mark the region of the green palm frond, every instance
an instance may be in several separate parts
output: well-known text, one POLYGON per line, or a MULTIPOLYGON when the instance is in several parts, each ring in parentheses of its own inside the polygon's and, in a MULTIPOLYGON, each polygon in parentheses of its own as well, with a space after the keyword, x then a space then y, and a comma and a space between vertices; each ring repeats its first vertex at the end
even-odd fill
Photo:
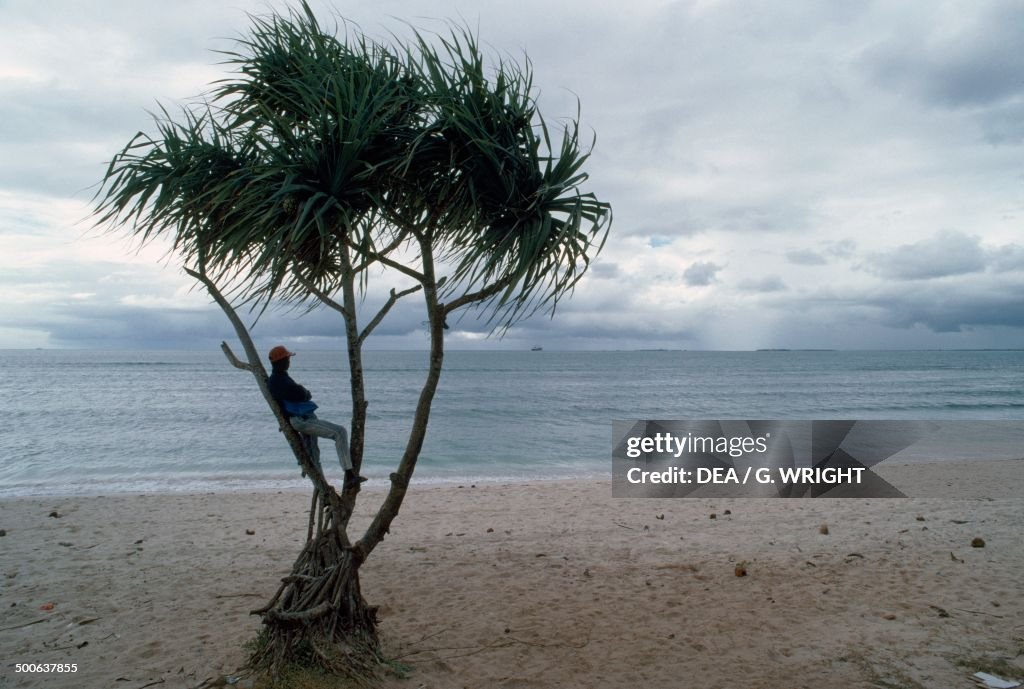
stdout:
POLYGON ((291 276, 297 275, 328 290, 339 281, 339 253, 347 246, 370 248, 376 240, 367 219, 373 217, 393 186, 392 173, 419 118, 416 83, 405 74, 405 66, 386 48, 359 37, 347 44, 323 32, 308 9, 304 14, 255 20, 252 32, 228 58, 236 73, 216 84, 206 103, 184 108, 178 124, 165 111, 155 120, 157 135, 138 134, 112 161, 105 177, 98 206, 100 223, 117 227, 128 226, 142 241, 167 233, 185 258, 222 277, 233 277, 246 298, 266 302, 276 296, 290 301, 308 298, 308 290, 291 276))
POLYGON ((556 151, 549 130, 534 103, 530 63, 498 62, 491 77, 476 40, 468 31, 456 29, 434 43, 419 34, 421 73, 430 86, 433 121, 431 135, 444 141, 454 176, 448 175, 443 191, 448 195, 432 202, 449 214, 440 224, 438 236, 443 248, 441 257, 456 267, 445 289, 448 294, 498 282, 508 285, 492 305, 494 317, 507 326, 543 307, 553 308, 561 296, 570 292, 602 245, 610 223, 610 207, 578 189, 588 176, 580 170, 590 154, 581 150, 577 121, 565 125, 556 151))
POLYGON ((491 315, 504 326, 541 308, 552 308, 573 288, 603 244, 610 221, 610 206, 581 191, 589 152, 581 147, 576 119, 563 126, 556 141, 535 105, 530 61, 487 63, 473 34, 461 28, 431 39, 417 32, 411 44, 384 45, 350 29, 341 38, 323 30, 305 2, 300 12, 253 19, 252 30, 225 58, 232 74, 214 84, 204 100, 185 107, 176 120, 164 109, 154 117, 155 133, 137 135, 113 158, 96 199, 100 224, 127 229, 143 241, 168 235, 185 260, 232 286, 241 298, 266 305, 275 299, 297 304, 310 301, 310 285, 329 294, 342 284, 352 264, 366 264, 382 246, 399 247, 407 236, 431 242, 434 255, 452 270, 441 287, 446 299, 489 287, 491 315))

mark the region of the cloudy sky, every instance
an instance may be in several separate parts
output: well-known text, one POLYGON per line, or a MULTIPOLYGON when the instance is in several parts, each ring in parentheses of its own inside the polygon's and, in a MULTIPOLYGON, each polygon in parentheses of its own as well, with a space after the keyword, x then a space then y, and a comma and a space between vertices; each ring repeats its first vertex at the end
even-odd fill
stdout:
MULTIPOLYGON (((464 317, 449 335, 450 348, 520 348, 536 343, 552 349, 686 348, 691 349, 1024 347, 1024 2, 882 1, 877 2, 658 0, 482 1, 348 0, 341 7, 366 33, 382 36, 408 20, 430 29, 437 18, 460 18, 474 27, 494 54, 530 55, 541 109, 549 119, 574 114, 578 96, 585 128, 597 134, 588 188, 613 205, 615 217, 607 246, 592 271, 553 319, 534 317, 500 341, 484 338, 489 326, 464 317)), ((247 12, 262 13, 279 2, 0 0, 0 287, 0 347, 207 347, 231 335, 227 323, 160 244, 138 250, 123 238, 99 235, 90 222, 90 199, 110 157, 138 130, 150 128, 148 111, 185 102, 223 74, 216 53, 247 28, 247 12)), ((339 346, 340 323, 333 313, 274 313, 259 322, 257 336, 324 348, 339 346)), ((425 348, 419 303, 412 296, 383 327, 375 347, 425 348)), ((328 4, 312 2, 324 18, 328 4)))

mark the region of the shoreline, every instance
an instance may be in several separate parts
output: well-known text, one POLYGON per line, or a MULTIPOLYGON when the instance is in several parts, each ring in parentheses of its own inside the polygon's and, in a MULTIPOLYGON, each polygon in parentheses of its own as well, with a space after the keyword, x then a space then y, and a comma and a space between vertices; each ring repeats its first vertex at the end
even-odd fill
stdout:
MULTIPOLYGON (((985 467, 986 474, 994 467, 1003 467, 1009 480, 1005 482, 988 482, 986 491, 997 493, 989 497, 1013 498, 1024 493, 1015 489, 1014 480, 1020 481, 1019 488, 1024 489, 1024 457, 1019 458, 990 460, 974 459, 970 460, 952 459, 925 461, 885 461, 870 467, 872 471, 911 497, 940 497, 963 498, 978 497, 978 490, 972 488, 962 495, 953 495, 948 491, 943 492, 937 482, 957 480, 962 474, 962 466, 985 467), (922 469, 929 474, 925 483, 918 485, 917 480, 922 469)), ((251 494, 308 493, 309 485, 305 478, 257 480, 275 484, 268 487, 237 486, 228 487, 222 482, 213 482, 198 487, 179 490, 90 490, 83 492, 30 493, 22 495, 0 495, 0 503, 11 500, 59 498, 98 498, 131 496, 188 495, 236 495, 251 494)), ((438 477, 414 478, 411 485, 422 488, 457 488, 475 484, 485 486, 588 482, 606 482, 611 487, 610 465, 605 471, 591 471, 577 475, 562 475, 547 477, 483 476, 451 478, 438 477)), ((365 492, 385 491, 389 485, 388 479, 372 478, 362 487, 365 492)), ((232 484, 242 484, 246 479, 231 479, 232 484)), ((334 467, 328 468, 328 480, 332 480, 334 467)))
MULTIPOLYGON (((433 486, 414 483, 391 533, 361 572, 364 596, 380 608, 381 632, 387 651, 413 667, 410 680, 389 679, 387 687, 677 687, 682 677, 705 687, 873 686, 883 679, 895 685, 926 688, 968 686, 973 671, 1011 667, 1024 679, 1021 637, 1024 499, 993 496, 1022 487, 1024 463, 1011 461, 941 465, 928 479, 941 489, 951 480, 969 488, 975 498, 781 499, 751 498, 615 499, 608 480, 433 486), (748 576, 736 577, 733 569, 742 561, 748 576), (985 538, 985 548, 970 547, 976 537, 985 538)), ((243 644, 260 626, 248 612, 266 601, 302 546, 309 503, 308 492, 25 497, 0 499, 0 574, 2 674, 15 687, 125 686, 194 687, 205 679, 235 671, 244 660, 243 644), (13 663, 78 663, 76 674, 13 674, 13 663)), ((366 525, 385 491, 366 490, 353 521, 355 532, 366 525)), ((919 464, 902 477, 922 485, 919 464)))

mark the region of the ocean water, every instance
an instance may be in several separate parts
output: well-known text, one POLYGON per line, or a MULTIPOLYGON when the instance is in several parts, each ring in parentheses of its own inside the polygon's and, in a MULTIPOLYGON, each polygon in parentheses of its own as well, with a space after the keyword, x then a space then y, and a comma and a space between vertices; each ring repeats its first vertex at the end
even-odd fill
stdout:
MULTIPOLYGON (((459 482, 609 476, 613 419, 812 419, 971 420, 977 457, 1024 457, 1024 423, 984 426, 983 420, 1024 420, 1024 351, 835 352, 831 351, 715 352, 655 351, 627 352, 449 352, 414 482, 459 482)), ((219 350, 150 352, 15 350, 0 357, 0 398, 6 401, 6 423, 0 425, 0 496, 83 494, 162 491, 267 490, 307 485, 250 375, 229 366, 219 350)), ((364 474, 382 485, 400 458, 427 363, 426 352, 365 352, 369 419, 364 474)), ((291 375, 314 393, 319 417, 348 425, 347 359, 343 352, 303 351, 293 361, 291 375)), ((320 441, 329 479, 341 480, 332 447, 320 441)))

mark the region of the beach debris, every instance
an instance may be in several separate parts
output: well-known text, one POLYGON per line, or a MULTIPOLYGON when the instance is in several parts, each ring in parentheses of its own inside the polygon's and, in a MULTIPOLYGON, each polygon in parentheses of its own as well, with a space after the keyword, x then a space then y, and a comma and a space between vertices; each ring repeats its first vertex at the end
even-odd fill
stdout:
POLYGON ((922 522, 926 520, 924 516, 920 515, 917 515, 916 517, 916 521, 922 522))
POLYGON ((731 510, 727 509, 722 513, 725 515, 730 515, 732 514, 731 510))
POLYGON ((489 527, 486 531, 486 533, 493 533, 494 531, 494 529, 489 527))
POLYGON ((42 604, 39 609, 45 611, 50 611, 54 609, 55 608, 55 604, 51 602, 43 604, 42 604))
POLYGON ((830 534, 829 533, 829 529, 828 524, 824 523, 819 526, 818 530, 819 534, 826 535, 830 534))
POLYGON ((711 520, 717 519, 717 515, 716 513, 712 513, 709 515, 709 519, 713 519, 711 520))
POLYGON ((979 537, 974 537, 971 542, 971 546, 975 548, 983 548, 986 544, 983 538, 979 537))
POLYGON ((981 686, 990 689, 1013 689, 1021 686, 1021 682, 1016 680, 1009 680, 984 672, 977 672, 971 677, 981 686))
POLYGON ((661 514, 656 516, 655 518, 658 520, 663 520, 665 519, 665 515, 663 513, 661 514))
POLYGON ((968 520, 964 520, 952 519, 951 522, 952 523, 960 525, 965 524, 970 522, 968 520))
POLYGON ((246 529, 245 532, 248 535, 255 535, 255 531, 251 529, 246 529))
POLYGON ((2 529, 0 529, 0 537, 3 537, 7 535, 7 534, 6 530, 2 529))
POLYGON ((747 561, 741 561, 735 565, 734 570, 734 575, 737 577, 743 577, 747 576, 747 561))
POLYGON ((886 613, 882 615, 883 619, 891 621, 897 619, 897 616, 893 613, 886 613))
POLYGON ((48 516, 51 518, 61 518, 62 515, 56 510, 54 510, 50 512, 48 516))
POLYGON ((644 531, 649 531, 650 529, 649 525, 644 525, 643 528, 644 531))
POLYGON ((942 607, 934 605, 929 605, 929 607, 937 612, 938 617, 943 618, 950 618, 950 613, 942 607))
POLYGON ((50 617, 44 617, 25 623, 9 627, 0 628, 0 631, 8 631, 38 624, 53 619, 50 617))
POLYGON ((998 615, 986 612, 966 609, 960 608, 954 608, 954 610, 971 614, 986 616, 991 617, 998 619, 1003 619, 1006 617, 1003 615, 998 615))
POLYGON ((962 563, 966 561, 965 560, 957 557, 951 550, 950 552, 950 556, 953 561, 962 563))
MULTIPOLYGON (((219 599, 233 598, 248 597, 262 597, 263 593, 237 593, 233 594, 218 594, 213 597, 219 599)), ((281 580, 286 583, 302 580, 302 577, 286 577, 281 580)), ((310 577, 305 577, 305 579, 313 579, 310 577)))

